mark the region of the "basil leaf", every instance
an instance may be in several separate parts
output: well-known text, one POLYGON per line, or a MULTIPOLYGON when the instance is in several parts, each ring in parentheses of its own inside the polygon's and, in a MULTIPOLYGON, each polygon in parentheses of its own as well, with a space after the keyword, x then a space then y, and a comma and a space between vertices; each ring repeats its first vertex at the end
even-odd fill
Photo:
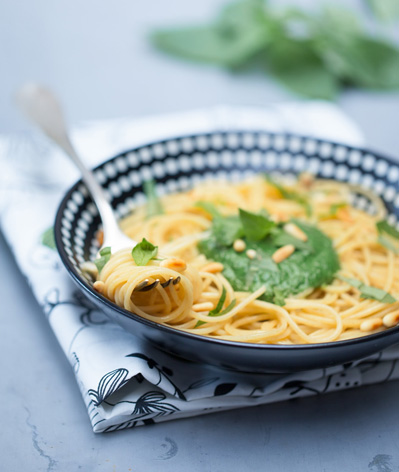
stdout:
POLYGON ((54 228, 50 227, 42 234, 41 239, 41 244, 51 249, 55 250, 56 248, 55 238, 54 233, 54 228))
POLYGON ((329 68, 334 71, 343 80, 352 84, 362 87, 374 89, 397 89, 399 86, 399 50, 394 46, 384 41, 359 35, 350 37, 342 38, 338 36, 338 30, 334 34, 321 40, 319 48, 324 60, 329 68))
POLYGON ((243 231, 241 222, 238 216, 229 216, 227 217, 222 217, 214 218, 212 226, 212 233, 219 244, 227 246, 231 246, 236 239, 243 236, 243 231))
POLYGON ((349 37, 361 34, 362 29, 357 12, 346 9, 332 4, 323 5, 320 16, 311 18, 316 21, 319 29, 318 34, 326 33, 331 34, 336 34, 340 36, 349 37))
POLYGON ((399 240, 399 231, 392 227, 386 220, 382 220, 376 223, 376 225, 379 234, 381 234, 385 233, 394 238, 399 240))
POLYGON ((107 246, 109 247, 104 247, 104 248, 100 250, 100 255, 102 256, 106 256, 111 255, 111 247, 107 246))
POLYGON ((223 310, 218 314, 212 316, 219 316, 224 315, 228 313, 235 307, 236 303, 236 299, 233 299, 229 305, 223 310))
POLYGON ((227 292, 224 286, 223 285, 222 293, 220 298, 216 306, 213 310, 210 311, 208 316, 217 316, 220 312, 222 309, 226 298, 227 292))
POLYGON ((158 250, 158 246, 155 246, 148 241, 144 237, 141 242, 134 247, 132 251, 132 256, 137 266, 145 266, 152 259, 156 257, 158 250))
MULTIPOLYGON (((223 285, 222 293, 220 298, 215 308, 209 312, 208 316, 214 317, 219 316, 225 315, 226 314, 232 310, 236 304, 236 299, 232 300, 232 301, 226 308, 222 310, 226 297, 227 293, 225 288, 223 285)), ((205 321, 199 320, 195 326, 195 328, 200 326, 206 323, 205 321)))
POLYGON ((220 316, 226 314, 231 311, 234 307, 236 303, 236 299, 233 299, 231 303, 224 309, 222 310, 226 297, 226 290, 224 286, 223 287, 222 294, 215 309, 210 311, 208 315, 213 317, 220 316))
POLYGON ((339 279, 358 289, 362 298, 373 299, 381 302, 382 303, 393 303, 397 301, 392 295, 385 291, 381 289, 375 287, 369 286, 358 280, 353 278, 348 278, 340 275, 336 275, 339 279))
POLYGON ((148 180, 143 182, 143 186, 144 192, 147 198, 147 204, 146 208, 147 212, 147 218, 158 215, 163 214, 164 212, 162 204, 156 193, 156 185, 154 180, 148 180))
POLYGON ((272 44, 267 58, 271 73, 277 79, 284 85, 293 91, 311 98, 315 98, 331 100, 335 98, 339 90, 339 82, 335 75, 328 69, 320 55, 316 50, 312 40, 300 40, 284 38, 272 44))
POLYGON ((249 239, 253 241, 259 241, 269 234, 276 225, 273 221, 263 214, 257 214, 246 211, 240 208, 239 211, 239 215, 241 222, 242 226, 242 230, 245 236, 249 239))
POLYGON ((110 247, 106 247, 100 250, 100 256, 102 256, 94 261, 94 262, 97 268, 99 275, 105 265, 109 260, 111 256, 111 249, 110 247))
POLYGON ((396 254, 399 254, 399 246, 392 241, 391 239, 381 235, 378 236, 378 241, 380 244, 396 254))
POLYGON ((193 327, 195 328, 199 327, 205 324, 206 324, 206 322, 201 320, 198 320, 195 326, 193 327))
POLYGON ((315 43, 318 51, 326 65, 343 83, 374 89, 393 89, 399 87, 399 51, 393 43, 388 43, 383 39, 379 39, 370 35, 365 27, 359 24, 358 19, 348 11, 335 8, 327 8, 316 21, 315 43))
POLYGON ((213 218, 221 217, 222 215, 221 214, 216 207, 212 202, 204 201, 197 201, 194 206, 203 210, 210 214, 213 218))
POLYGON ((307 199, 296 192, 288 190, 283 186, 275 181, 270 175, 266 174, 265 178, 268 183, 276 188, 281 194, 284 199, 292 200, 295 201, 304 207, 306 214, 308 217, 312 215, 312 209, 307 199))
POLYGON ((361 295, 365 298, 374 299, 379 301, 383 303, 393 303, 397 301, 392 295, 385 291, 374 287, 366 286, 362 286, 361 289, 361 295))
MULTIPOLYGON (((236 304, 236 299, 233 299, 229 306, 227 307, 219 313, 214 315, 209 314, 208 316, 220 316, 226 314, 232 310, 236 304)), ((199 319, 194 327, 195 328, 199 327, 205 324, 206 324, 206 322, 199 319)))
POLYGON ((366 0, 366 3, 369 7, 371 11, 375 16, 379 20, 385 22, 393 21, 399 19, 399 2, 396 0, 366 0))
POLYGON ((396 254, 399 254, 399 243, 391 239, 399 240, 399 232, 393 227, 385 220, 382 220, 376 223, 376 227, 379 235, 378 238, 378 242, 382 245, 396 254))

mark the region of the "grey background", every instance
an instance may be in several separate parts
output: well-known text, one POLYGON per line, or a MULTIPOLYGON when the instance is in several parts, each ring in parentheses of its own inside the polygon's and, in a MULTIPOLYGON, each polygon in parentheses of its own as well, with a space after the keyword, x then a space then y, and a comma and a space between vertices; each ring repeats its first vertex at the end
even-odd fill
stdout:
MULTIPOLYGON (((104 435, 94 435, 71 369, 4 240, 0 234, 0 357, 1 363, 0 404, 2 425, 0 435, 1 471, 149 471, 153 470, 232 471, 250 470, 351 471, 391 472, 399 470, 398 382, 266 406, 216 414, 104 435)), ((22 132, 30 128, 14 107, 12 97, 18 87, 30 78, 48 84, 61 96, 68 111, 69 122, 76 124, 87 120, 125 116, 139 116, 218 104, 264 105, 297 98, 263 75, 255 73, 235 75, 216 68, 187 63, 162 55, 152 49, 146 38, 152 27, 207 19, 222 1, 208 0, 193 2, 178 0, 144 2, 121 0, 111 2, 88 0, 17 2, 2 0, 0 7, 0 133, 22 132)), ((360 126, 370 147, 394 156, 399 156, 399 94, 358 91, 345 91, 337 102, 360 126)), ((300 2, 314 9, 318 1, 300 2)), ((345 2, 360 10, 362 2, 345 2)))

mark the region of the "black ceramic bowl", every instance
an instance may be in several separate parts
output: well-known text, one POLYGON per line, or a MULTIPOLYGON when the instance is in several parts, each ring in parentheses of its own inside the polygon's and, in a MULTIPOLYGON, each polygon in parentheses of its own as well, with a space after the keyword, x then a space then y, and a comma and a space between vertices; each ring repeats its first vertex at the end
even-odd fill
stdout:
MULTIPOLYGON (((369 151, 312 138, 281 134, 274 134, 263 131, 239 132, 233 131, 189 136, 157 142, 125 152, 109 160, 95 169, 97 179, 107 191, 118 216, 123 217, 144 201, 142 182, 153 177, 157 182, 157 189, 162 194, 187 189, 202 180, 221 177, 236 181, 261 172, 272 172, 286 175, 309 171, 320 177, 359 184, 371 189, 384 199, 389 213, 389 221, 396 226, 399 218, 399 165, 393 161, 369 151)), ((93 302, 112 319, 134 335, 149 341, 161 349, 184 358, 247 372, 293 372, 345 363, 370 355, 399 342, 399 326, 374 334, 352 340, 310 345, 262 345, 219 340, 187 333, 146 320, 117 306, 94 291, 80 271, 79 265, 86 260, 93 259, 98 251, 95 235, 100 226, 100 219, 84 185, 80 180, 68 191, 58 210, 55 226, 56 243, 63 262, 73 279, 87 296, 93 302)), ((373 212, 372 203, 359 195, 354 197, 354 206, 373 212)))

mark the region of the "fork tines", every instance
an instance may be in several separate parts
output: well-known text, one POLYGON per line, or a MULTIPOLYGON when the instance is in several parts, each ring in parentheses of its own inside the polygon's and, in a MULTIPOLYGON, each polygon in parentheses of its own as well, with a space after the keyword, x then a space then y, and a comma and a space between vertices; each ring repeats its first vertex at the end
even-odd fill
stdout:
POLYGON ((155 282, 150 283, 148 278, 146 279, 136 286, 134 290, 135 291, 145 292, 153 289, 159 285, 160 284, 163 288, 167 288, 170 284, 176 285, 180 282, 181 278, 180 276, 179 276, 175 278, 171 276, 167 281, 161 283, 159 278, 154 281, 155 282))

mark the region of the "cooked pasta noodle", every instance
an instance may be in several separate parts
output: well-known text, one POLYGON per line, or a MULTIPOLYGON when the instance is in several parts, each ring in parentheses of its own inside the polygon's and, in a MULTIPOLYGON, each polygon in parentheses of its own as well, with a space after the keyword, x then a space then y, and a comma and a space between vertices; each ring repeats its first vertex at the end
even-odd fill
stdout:
MULTIPOLYGON (((149 320, 192 333, 235 341, 269 344, 302 344, 330 342, 358 337, 385 329, 399 322, 399 302, 391 299, 391 303, 364 297, 359 289, 348 283, 348 279, 385 291, 397 298, 399 294, 399 256, 379 243, 376 222, 385 217, 385 208, 380 199, 367 191, 365 196, 374 204, 375 212, 373 216, 350 205, 352 190, 358 193, 366 191, 332 181, 302 179, 285 186, 286 192, 259 176, 238 184, 217 181, 202 183, 189 191, 161 197, 164 214, 147 217, 145 204, 120 222, 122 229, 137 242, 145 238, 159 248, 159 255, 143 266, 137 266, 129 248, 113 254, 101 271, 97 279, 104 284, 103 295, 118 305, 149 320), (252 291, 235 290, 223 270, 223 265, 205 257, 198 248, 198 243, 208 237, 212 223, 212 216, 204 205, 198 207, 197 202, 212 203, 224 217, 237 213, 239 207, 251 212, 267 211, 273 221, 284 221, 293 218, 313 224, 332 240, 340 264, 339 277, 335 274, 328 283, 308 288, 299 294, 287 296, 281 305, 263 299, 267 283, 252 291), (143 292, 135 290, 146 278, 150 284, 158 279, 162 282, 180 276, 180 282, 163 287, 160 283, 151 290, 143 292), (187 268, 179 272, 174 270, 172 257, 187 261, 187 268), (301 198, 292 198, 293 192, 305 197, 312 210, 310 215, 301 198)), ((242 249, 246 243, 240 243, 235 246, 242 249)))

